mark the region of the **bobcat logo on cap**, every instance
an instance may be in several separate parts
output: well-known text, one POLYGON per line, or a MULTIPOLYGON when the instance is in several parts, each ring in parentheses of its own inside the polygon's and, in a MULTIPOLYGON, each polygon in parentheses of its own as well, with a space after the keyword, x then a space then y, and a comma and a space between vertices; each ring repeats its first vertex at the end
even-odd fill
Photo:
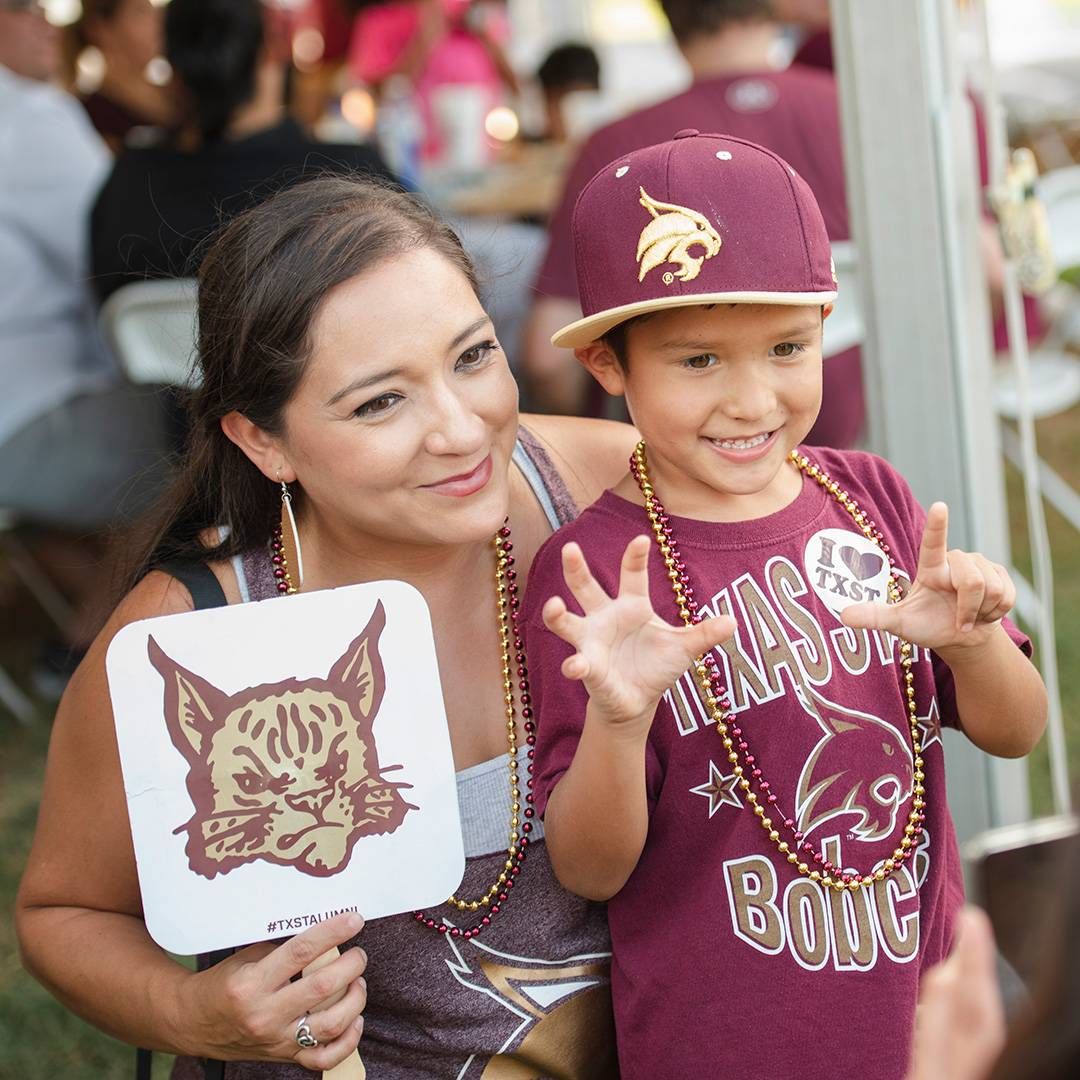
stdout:
POLYGON ((684 282, 693 280, 699 275, 703 262, 719 252, 722 242, 720 235, 703 214, 691 209, 654 200, 641 186, 639 203, 652 215, 652 220, 643 228, 638 241, 636 259, 640 263, 639 282, 652 270, 668 262, 678 264, 677 271, 663 274, 663 282, 670 285, 677 279, 684 282), (703 247, 704 255, 692 256, 689 250, 695 246, 703 247))

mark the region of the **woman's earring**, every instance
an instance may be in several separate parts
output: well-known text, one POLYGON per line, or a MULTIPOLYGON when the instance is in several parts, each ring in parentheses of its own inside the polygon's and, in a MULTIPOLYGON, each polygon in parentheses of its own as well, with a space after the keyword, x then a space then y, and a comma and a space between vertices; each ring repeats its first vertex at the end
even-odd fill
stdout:
POLYGON ((304 572, 300 541, 297 527, 292 507, 292 496, 287 483, 281 480, 282 519, 281 528, 283 542, 286 535, 291 534, 294 548, 295 565, 297 576, 297 589, 303 585, 304 572), (286 521, 288 525, 288 533, 286 529, 286 521))

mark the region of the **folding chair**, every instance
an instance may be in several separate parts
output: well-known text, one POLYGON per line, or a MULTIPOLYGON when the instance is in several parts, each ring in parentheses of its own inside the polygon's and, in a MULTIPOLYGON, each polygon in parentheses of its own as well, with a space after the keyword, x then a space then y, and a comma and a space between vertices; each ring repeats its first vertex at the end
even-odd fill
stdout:
POLYGON ((167 279, 132 283, 122 287, 110 296, 103 306, 100 315, 100 326, 104 337, 130 381, 137 384, 192 386, 196 348, 196 282, 192 279, 167 279))

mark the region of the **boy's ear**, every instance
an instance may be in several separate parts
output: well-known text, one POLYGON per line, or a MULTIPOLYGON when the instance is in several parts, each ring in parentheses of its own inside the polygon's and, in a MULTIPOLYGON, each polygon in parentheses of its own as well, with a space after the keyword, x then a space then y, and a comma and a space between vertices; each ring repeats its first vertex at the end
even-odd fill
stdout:
POLYGON ((622 396, 625 392, 625 371, 611 348, 602 341, 597 341, 574 350, 577 358, 609 395, 622 396))
POLYGON ((822 322, 832 313, 834 309, 834 304, 830 302, 822 306, 822 322))

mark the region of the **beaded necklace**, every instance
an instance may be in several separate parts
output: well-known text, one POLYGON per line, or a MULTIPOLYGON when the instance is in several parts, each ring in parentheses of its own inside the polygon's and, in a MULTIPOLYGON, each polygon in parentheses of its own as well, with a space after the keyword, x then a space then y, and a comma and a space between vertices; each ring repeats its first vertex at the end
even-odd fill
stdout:
MULTIPOLYGON (((695 670, 704 701, 747 802, 771 841, 798 873, 838 892, 853 891, 885 879, 912 857, 923 831, 925 799, 922 747, 915 696, 911 643, 898 638, 914 766, 911 807, 900 843, 878 869, 863 874, 836 866, 806 839, 791 816, 775 822, 771 815, 778 814, 778 798, 764 778, 742 729, 728 711, 730 702, 716 658, 711 652, 695 661, 695 670)), ((670 580, 680 617, 687 626, 702 620, 668 516, 649 479, 645 443, 641 441, 630 458, 630 468, 645 501, 645 509, 670 580)), ((787 459, 802 473, 813 479, 847 511, 863 535, 877 545, 889 565, 888 598, 894 604, 901 599, 890 550, 875 522, 860 509, 855 501, 818 465, 793 449, 787 459)))
MULTIPOLYGON (((453 895, 445 902, 460 911, 473 914, 483 911, 472 924, 464 928, 448 924, 444 917, 433 917, 420 910, 413 913, 418 923, 441 934, 470 939, 480 934, 502 910, 525 861, 534 814, 531 769, 526 779, 525 808, 521 807, 518 768, 518 745, 515 718, 515 693, 513 657, 517 676, 517 700, 520 710, 529 760, 534 757, 535 730, 524 647, 518 622, 520 605, 510 526, 505 523, 492 540, 495 557, 496 594, 507 735, 511 805, 509 841, 502 869, 493 884, 477 899, 463 899, 453 895)), ((279 594, 293 594, 298 591, 291 577, 282 527, 278 525, 272 536, 272 564, 279 594)))

